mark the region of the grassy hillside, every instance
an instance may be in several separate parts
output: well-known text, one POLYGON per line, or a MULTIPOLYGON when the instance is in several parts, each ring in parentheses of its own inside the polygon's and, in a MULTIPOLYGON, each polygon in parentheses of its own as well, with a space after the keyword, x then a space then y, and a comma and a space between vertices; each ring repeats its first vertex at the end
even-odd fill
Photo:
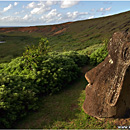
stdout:
POLYGON ((58 51, 79 50, 85 49, 87 47, 97 44, 101 44, 104 39, 109 39, 115 31, 123 31, 129 28, 130 28, 130 20, 129 15, 130 17, 130 11, 127 12, 111 16, 93 19, 74 22, 65 23, 57 25, 40 26, 30 27, 26 27, 6 28, 0 28, 0 41, 6 41, 6 43, 4 43, 0 44, 0 62, 4 62, 10 60, 8 59, 14 58, 21 55, 24 50, 26 45, 29 44, 37 44, 38 39, 42 37, 47 37, 51 44, 49 45, 51 46, 50 50, 54 51, 54 50, 58 51))

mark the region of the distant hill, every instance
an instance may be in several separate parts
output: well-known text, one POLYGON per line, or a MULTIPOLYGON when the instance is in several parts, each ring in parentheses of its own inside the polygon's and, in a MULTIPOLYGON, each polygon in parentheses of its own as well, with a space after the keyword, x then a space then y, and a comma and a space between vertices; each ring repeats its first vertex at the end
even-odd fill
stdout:
MULTIPOLYGON (((38 39, 41 37, 47 37, 50 42, 51 50, 61 51, 66 50, 81 50, 89 46, 102 43, 103 40, 108 39, 111 37, 114 32, 119 31, 125 31, 125 30, 130 28, 130 11, 127 12, 125 12, 111 16, 104 17, 87 20, 78 21, 74 22, 70 22, 61 24, 53 25, 42 26, 22 27, 2 28, 0 28, 0 40, 6 40, 8 44, 1 44, 0 46, 0 50, 4 48, 4 52, 0 55, 0 57, 4 57, 4 53, 8 50, 5 49, 6 45, 11 46, 9 47, 14 51, 10 50, 13 55, 21 55, 24 49, 23 48, 28 44, 37 44, 38 39), (18 52, 16 52, 15 53, 16 47, 18 52), (19 44, 19 49, 18 47, 19 44)), ((8 46, 7 49, 9 49, 8 46)))

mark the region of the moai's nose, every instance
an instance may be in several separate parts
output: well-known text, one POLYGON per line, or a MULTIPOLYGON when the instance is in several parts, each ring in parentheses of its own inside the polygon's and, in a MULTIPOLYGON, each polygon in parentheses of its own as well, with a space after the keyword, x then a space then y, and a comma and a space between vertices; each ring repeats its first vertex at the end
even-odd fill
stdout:
POLYGON ((86 80, 88 81, 90 85, 92 85, 98 76, 103 70, 103 69, 107 68, 109 61, 109 57, 106 57, 106 59, 104 61, 94 68, 86 73, 85 76, 86 80))

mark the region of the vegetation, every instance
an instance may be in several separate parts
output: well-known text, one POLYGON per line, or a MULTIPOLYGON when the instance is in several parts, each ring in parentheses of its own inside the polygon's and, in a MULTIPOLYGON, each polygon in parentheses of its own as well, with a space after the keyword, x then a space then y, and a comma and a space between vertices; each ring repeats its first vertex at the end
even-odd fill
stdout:
POLYGON ((20 36, 14 35, 16 36, 11 36, 8 34, 0 34, 0 41, 5 41, 5 43, 0 44, 0 63, 10 62, 12 58, 13 59, 17 57, 22 56, 23 52, 25 51, 25 47, 27 47, 29 45, 33 45, 35 42, 35 45, 38 45, 38 42, 40 38, 38 36, 37 38, 30 36, 20 36))
POLYGON ((104 40, 104 46, 103 46, 100 48, 96 50, 92 53, 91 52, 90 58, 90 62, 92 65, 96 65, 100 63, 105 59, 108 54, 107 45, 108 41, 106 40, 104 40))
POLYGON ((87 63, 88 62, 88 58, 86 55, 82 55, 76 52, 59 53, 55 53, 47 54, 47 46, 48 42, 47 39, 41 39, 41 40, 38 47, 35 46, 31 47, 27 47, 27 48, 23 56, 17 58, 13 60, 9 63, 6 63, 0 64, 0 99, 1 103, 0 107, 0 111, 2 114, 0 118, 0 126, 3 128, 10 128, 14 121, 19 118, 25 116, 28 111, 31 110, 35 110, 37 107, 36 101, 40 95, 52 94, 59 91, 63 88, 63 83, 65 87, 68 83, 69 83, 77 79, 80 74, 80 67, 87 63))
POLYGON ((29 112, 27 116, 21 120, 16 122, 16 123, 13 128, 24 129, 22 128, 29 129, 104 129, 111 129, 118 128, 114 124, 108 121, 104 120, 100 121, 95 118, 88 115, 83 111, 82 106, 85 99, 85 87, 87 84, 87 82, 84 77, 84 73, 88 70, 92 68, 92 66, 87 66, 85 70, 80 77, 76 82, 72 83, 66 87, 64 87, 64 89, 58 93, 54 94, 50 96, 42 97, 38 102, 39 109, 35 110, 35 112, 29 112))

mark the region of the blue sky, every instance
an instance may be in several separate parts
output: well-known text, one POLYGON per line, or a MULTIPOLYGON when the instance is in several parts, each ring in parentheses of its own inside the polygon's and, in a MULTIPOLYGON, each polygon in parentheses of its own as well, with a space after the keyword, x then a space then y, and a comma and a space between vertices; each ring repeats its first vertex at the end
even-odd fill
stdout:
POLYGON ((74 21, 80 20, 89 19, 107 16, 123 12, 128 11, 130 10, 130 1, 82 1, 78 0, 78 1, 67 0, 57 1, 52 0, 48 0, 46 1, 0 1, 0 26, 27 26, 44 25, 57 24, 65 22, 74 21))

